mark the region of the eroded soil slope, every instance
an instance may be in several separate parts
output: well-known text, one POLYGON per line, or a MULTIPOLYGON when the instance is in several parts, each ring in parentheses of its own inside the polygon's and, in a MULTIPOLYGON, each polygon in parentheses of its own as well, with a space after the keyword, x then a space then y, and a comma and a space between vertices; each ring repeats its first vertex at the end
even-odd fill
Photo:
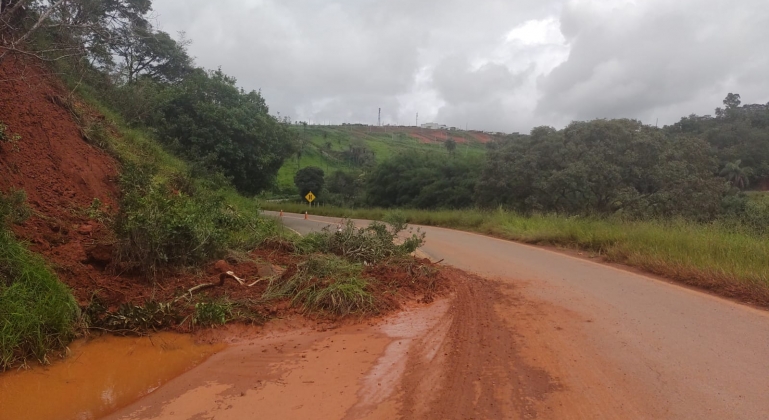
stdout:
MULTIPOLYGON (((6 125, 8 133, 19 134, 20 140, 13 142, 0 142, 0 190, 6 193, 13 190, 25 190, 34 215, 14 230, 16 234, 31 243, 32 250, 46 256, 62 279, 77 290, 86 290, 103 275, 99 266, 109 261, 110 251, 98 248, 97 244, 108 234, 106 228, 88 217, 87 210, 96 198, 103 204, 102 209, 117 209, 118 190, 117 186, 118 164, 110 155, 84 141, 81 130, 64 104, 69 93, 50 74, 49 70, 34 62, 11 56, 0 62, 0 121, 6 125)), ((87 298, 79 294, 78 300, 87 298)))

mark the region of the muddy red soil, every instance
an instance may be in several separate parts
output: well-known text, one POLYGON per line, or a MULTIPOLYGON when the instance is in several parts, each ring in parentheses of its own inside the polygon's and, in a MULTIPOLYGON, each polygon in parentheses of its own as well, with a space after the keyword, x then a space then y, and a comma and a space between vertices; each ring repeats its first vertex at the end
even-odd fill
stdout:
POLYGON ((101 268, 110 259, 110 251, 98 245, 110 237, 107 228, 88 217, 86 210, 97 198, 105 211, 116 211, 118 195, 117 181, 119 165, 113 158, 103 151, 87 143, 69 111, 62 105, 69 93, 50 75, 49 69, 17 56, 8 56, 0 64, 0 121, 6 125, 8 132, 20 135, 18 142, 0 142, 0 192, 24 190, 34 215, 14 230, 17 236, 29 242, 32 250, 45 256, 62 279, 75 290, 82 304, 88 297, 89 291, 114 283, 114 276, 106 275, 101 268))
POLYGON ((531 350, 525 340, 536 331, 520 322, 503 317, 494 303, 520 305, 521 301, 515 290, 498 282, 490 281, 452 269, 446 269, 455 287, 451 298, 441 298, 430 304, 411 304, 403 312, 361 324, 348 324, 322 330, 302 328, 240 337, 232 345, 197 368, 173 380, 155 392, 107 418, 112 419, 180 419, 199 418, 238 419, 255 415, 285 419, 332 419, 391 418, 424 419, 552 418, 569 407, 549 404, 549 396, 562 390, 561 383, 542 366, 549 367, 546 360, 532 364, 525 355, 531 350))

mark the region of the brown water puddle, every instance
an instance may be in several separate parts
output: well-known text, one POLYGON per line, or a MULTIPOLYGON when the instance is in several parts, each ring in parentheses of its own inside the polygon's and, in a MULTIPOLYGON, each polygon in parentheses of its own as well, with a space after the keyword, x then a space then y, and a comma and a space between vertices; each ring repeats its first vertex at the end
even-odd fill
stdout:
POLYGON ((50 366, 38 367, 26 371, 8 372, 0 375, 0 420, 49 420, 66 419, 89 420, 96 419, 123 407, 155 390, 163 384, 202 362, 209 356, 224 348, 224 345, 206 345, 196 344, 192 336, 169 333, 160 333, 150 337, 132 338, 105 336, 87 341, 81 340, 70 345, 71 356, 50 366))

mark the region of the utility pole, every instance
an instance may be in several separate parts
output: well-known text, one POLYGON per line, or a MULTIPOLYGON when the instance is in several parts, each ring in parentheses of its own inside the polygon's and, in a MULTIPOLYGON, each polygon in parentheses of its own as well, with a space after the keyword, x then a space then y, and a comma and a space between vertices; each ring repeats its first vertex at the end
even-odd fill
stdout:
POLYGON ((416 120, 415 125, 416 127, 420 126, 418 124, 418 117, 419 115, 417 111, 416 116, 416 120))
POLYGON ((381 127, 381 108, 379 108, 378 119, 378 126, 381 127))

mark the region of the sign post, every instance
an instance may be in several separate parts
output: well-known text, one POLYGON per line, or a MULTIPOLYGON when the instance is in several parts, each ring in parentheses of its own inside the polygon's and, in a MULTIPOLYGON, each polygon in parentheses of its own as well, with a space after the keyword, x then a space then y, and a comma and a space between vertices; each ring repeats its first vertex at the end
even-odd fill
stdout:
POLYGON ((316 196, 310 191, 305 197, 306 201, 307 200, 309 205, 313 204, 312 203, 316 198, 316 196))

